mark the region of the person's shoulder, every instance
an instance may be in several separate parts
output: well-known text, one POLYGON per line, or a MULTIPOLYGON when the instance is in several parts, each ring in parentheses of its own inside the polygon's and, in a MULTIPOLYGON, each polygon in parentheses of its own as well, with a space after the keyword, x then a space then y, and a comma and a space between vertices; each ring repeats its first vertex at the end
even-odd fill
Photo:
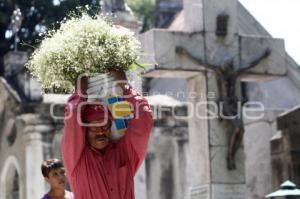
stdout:
POLYGON ((47 194, 46 194, 40 199, 51 199, 51 197, 47 194))

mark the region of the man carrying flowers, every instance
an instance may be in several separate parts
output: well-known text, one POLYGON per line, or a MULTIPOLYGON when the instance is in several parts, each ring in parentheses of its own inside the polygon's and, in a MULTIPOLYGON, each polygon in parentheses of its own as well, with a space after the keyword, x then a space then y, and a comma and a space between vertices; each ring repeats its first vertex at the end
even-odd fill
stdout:
MULTIPOLYGON (((79 86, 69 99, 65 111, 65 122, 63 138, 61 144, 64 163, 69 180, 76 199, 134 199, 134 177, 145 156, 150 133, 152 126, 152 120, 151 111, 148 103, 145 98, 140 95, 127 83, 118 83, 118 86, 122 88, 124 97, 132 106, 133 117, 129 122, 125 135, 120 140, 112 141, 109 138, 111 125, 113 121, 112 116, 105 105, 97 104, 86 104, 86 99, 81 94, 86 92, 87 78, 82 78, 79 86)), ((116 80, 125 80, 124 72, 116 72, 110 72, 116 80)))
MULTIPOLYGON (((150 132, 152 127, 152 118, 150 108, 145 98, 141 96, 127 83, 118 83, 124 98, 131 106, 131 120, 126 120, 127 129, 116 128, 117 124, 114 113, 109 111, 106 105, 88 101, 84 94, 91 92, 87 88, 87 78, 81 78, 80 84, 71 95, 65 108, 64 132, 61 147, 66 172, 76 199, 134 199, 134 176, 145 156, 150 132), (126 129, 125 136, 116 141, 109 140, 110 134, 114 135, 115 131, 110 129, 126 129)), ((32 75, 38 79, 44 91, 65 92, 71 91, 78 77, 83 74, 90 77, 94 74, 111 74, 115 80, 127 80, 124 72, 134 68, 138 65, 140 43, 131 31, 127 29, 114 25, 101 15, 90 16, 87 11, 77 15, 72 14, 61 22, 59 29, 49 30, 43 34, 44 37, 39 46, 35 49, 26 65, 32 75)), ((97 90, 98 85, 92 87, 97 90)))

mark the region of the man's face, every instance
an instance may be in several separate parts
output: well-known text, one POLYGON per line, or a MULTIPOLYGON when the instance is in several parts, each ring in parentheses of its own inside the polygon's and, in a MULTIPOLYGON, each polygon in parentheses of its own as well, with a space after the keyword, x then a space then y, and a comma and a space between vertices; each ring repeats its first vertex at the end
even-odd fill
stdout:
POLYGON ((111 123, 112 122, 108 121, 105 123, 102 121, 96 120, 98 121, 93 121, 89 123, 94 125, 96 126, 87 127, 87 140, 90 145, 94 148, 98 150, 104 150, 107 146, 109 142, 109 137, 111 130, 110 131, 111 123), (98 125, 101 124, 101 126, 98 125), (103 122, 103 126, 102 124, 103 122))
POLYGON ((49 184, 52 188, 62 189, 66 189, 65 188, 67 181, 65 173, 65 169, 63 168, 56 168, 58 169, 53 169, 49 171, 48 177, 45 177, 45 179, 49 184))

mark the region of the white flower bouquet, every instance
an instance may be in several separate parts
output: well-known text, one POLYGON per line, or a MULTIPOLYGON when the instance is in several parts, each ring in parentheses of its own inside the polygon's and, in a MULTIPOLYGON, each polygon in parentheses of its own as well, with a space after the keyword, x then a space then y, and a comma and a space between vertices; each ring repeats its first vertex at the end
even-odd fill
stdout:
POLYGON ((80 16, 71 16, 67 19, 62 21, 58 30, 50 30, 46 32, 40 46, 34 51, 26 65, 33 76, 37 77, 41 83, 43 90, 55 89, 62 90, 66 92, 70 91, 74 86, 79 75, 83 74, 90 75, 96 73, 106 73, 112 70, 116 70, 120 69, 124 71, 128 70, 137 66, 138 54, 140 47, 140 43, 128 29, 119 26, 115 26, 104 17, 100 15, 92 17, 85 13, 80 16))

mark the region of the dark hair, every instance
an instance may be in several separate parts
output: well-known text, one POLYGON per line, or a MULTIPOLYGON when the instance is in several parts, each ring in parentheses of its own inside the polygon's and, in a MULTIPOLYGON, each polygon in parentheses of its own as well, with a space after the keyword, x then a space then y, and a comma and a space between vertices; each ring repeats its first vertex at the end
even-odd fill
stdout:
POLYGON ((49 174, 51 170, 58 169, 58 168, 62 168, 64 167, 62 161, 58 159, 51 159, 44 161, 41 166, 41 170, 44 177, 48 177, 49 174))

